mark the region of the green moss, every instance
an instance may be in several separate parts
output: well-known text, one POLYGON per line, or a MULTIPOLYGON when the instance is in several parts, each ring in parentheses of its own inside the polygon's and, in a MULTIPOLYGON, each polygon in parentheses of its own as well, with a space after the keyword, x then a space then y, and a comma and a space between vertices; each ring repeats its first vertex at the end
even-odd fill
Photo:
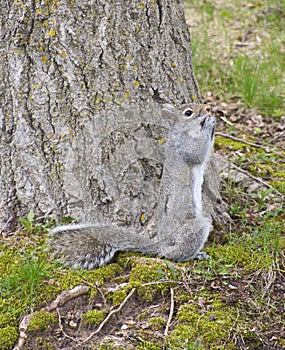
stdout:
POLYGON ((147 318, 149 315, 149 311, 143 311, 142 313, 138 315, 137 319, 139 320, 143 320, 147 318))
POLYGON ((281 252, 284 251, 285 251, 285 237, 280 237, 278 244, 279 244, 279 248, 281 252))
POLYGON ((149 321, 151 325, 151 328, 152 330, 161 331, 165 328, 166 323, 164 319, 161 317, 152 317, 154 318, 150 318, 149 321))
POLYGON ((120 265, 116 264, 110 264, 105 266, 104 266, 95 270, 88 271, 84 271, 82 277, 90 283, 93 283, 98 286, 99 285, 103 285, 105 281, 110 280, 114 278, 121 273, 122 273, 122 268, 120 265))
POLYGON ((44 311, 39 311, 34 314, 28 326, 27 332, 38 331, 43 331, 47 329, 52 324, 57 322, 57 318, 55 314, 44 311))
POLYGON ((243 314, 240 313, 240 305, 234 306, 225 305, 223 300, 224 294, 210 293, 206 291, 201 291, 194 299, 192 303, 184 304, 180 307, 175 320, 173 322, 174 328, 166 340, 169 348, 175 349, 184 348, 183 345, 187 343, 187 349, 222 349, 226 350, 231 349, 238 349, 229 335, 232 329, 237 329, 242 336, 244 340, 250 341, 251 344, 258 346, 259 342, 256 332, 252 332, 252 324, 247 318, 245 313, 243 314), (207 307, 205 308, 200 306, 198 302, 201 297, 207 307))
POLYGON ((105 316, 103 311, 97 310, 92 310, 87 312, 83 315, 83 319, 86 324, 98 325, 99 324, 104 320, 105 316))
MULTIPOLYGON (((240 154, 234 161, 236 165, 241 166, 246 169, 252 174, 256 176, 261 177, 268 178, 269 175, 274 181, 267 182, 279 191, 285 193, 285 188, 284 181, 282 181, 285 177, 284 166, 282 162, 278 161, 278 157, 275 153, 271 152, 266 152, 260 149, 252 147, 245 145, 247 146, 245 154, 240 154)), ((259 141, 257 140, 253 140, 254 143, 259 141)), ((220 138, 218 138, 218 143, 220 142, 220 138)), ((280 153, 284 156, 283 152, 280 153)), ((242 152, 242 149, 239 150, 242 152)))
POLYGON ((154 333, 154 330, 149 328, 148 329, 142 328, 138 330, 138 336, 141 340, 141 344, 135 349, 152 349, 154 350, 163 348, 161 336, 159 337, 156 335, 162 332, 156 331, 154 333))
POLYGON ((166 294, 169 290, 169 283, 162 282, 172 279, 170 277, 172 272, 167 265, 163 260, 147 258, 136 258, 129 262, 132 266, 132 269, 130 273, 129 287, 136 287, 138 296, 144 300, 151 302, 156 295, 162 295, 166 294))
POLYGON ((0 349, 3 350, 11 348, 14 345, 18 338, 18 333, 16 328, 11 326, 7 326, 5 327, 0 329, 0 349))
POLYGON ((143 344, 144 345, 140 345, 135 348, 138 350, 161 350, 161 345, 156 345, 150 342, 146 341, 144 341, 143 344))
POLYGON ((222 137, 221 138, 220 136, 215 138, 215 149, 219 149, 234 150, 242 150, 242 149, 247 147, 248 148, 249 146, 241 142, 233 140, 228 138, 222 137))
MULTIPOLYGON (((12 326, 17 326, 17 317, 10 313, 1 313, 0 316, 0 328, 2 328, 9 325, 9 326, 14 325, 12 326)), ((1 305, 2 306, 3 306, 2 302, 1 305)))
POLYGON ((119 252, 116 256, 116 262, 124 269, 131 266, 134 264, 135 258, 138 257, 138 258, 143 256, 142 254, 128 251, 124 251, 126 252, 119 252))
POLYGON ((260 267, 266 266, 267 262, 266 258, 259 252, 252 249, 249 244, 248 246, 237 245, 233 245, 217 246, 211 252, 211 256, 212 260, 217 260, 218 264, 222 264, 223 266, 244 268, 247 273, 253 269, 260 267))
POLYGON ((185 343, 186 339, 191 343, 200 338, 203 345, 204 344, 211 344, 211 349, 236 349, 229 335, 230 328, 234 326, 237 315, 233 312, 231 310, 219 311, 214 308, 207 312, 202 312, 199 308, 192 305, 183 305, 178 312, 177 319, 179 321, 175 327, 174 331, 169 335, 168 342, 170 346, 178 346, 181 344, 185 343))
MULTIPOLYGON (((195 334, 196 339, 193 339, 193 335, 189 326, 185 325, 180 325, 179 327, 175 327, 175 329, 168 338, 167 340, 167 344, 168 348, 175 350, 185 349, 194 350, 204 350, 208 348, 209 347, 205 347, 201 344, 200 337, 195 334)), ((222 349, 227 349, 225 348, 219 348, 222 349)), ((211 347, 211 349, 215 349, 213 348, 211 347)))
POLYGON ((122 289, 120 290, 119 290, 109 294, 108 297, 108 299, 112 301, 112 304, 116 306, 121 304, 125 298, 126 298, 127 294, 126 290, 122 289))
MULTIPOLYGON (((103 286, 105 282, 114 278, 122 272, 122 267, 117 264, 110 264, 94 270, 84 270, 80 269, 76 270, 65 270, 64 273, 59 272, 55 272, 54 277, 54 283, 50 286, 47 287, 47 290, 49 297, 56 297, 61 291, 73 288, 77 285, 87 283, 94 286, 98 287, 103 286)), ((97 292, 96 288, 92 288, 90 294, 94 296, 97 292)))
POLYGON ((180 322, 187 323, 191 323, 191 324, 195 323, 200 316, 197 311, 197 307, 196 305, 188 304, 190 305, 185 304, 187 305, 182 306, 179 311, 177 317, 177 318, 180 322))
POLYGON ((3 244, 0 248, 0 276, 4 276, 11 272, 18 263, 21 258, 19 252, 12 248, 10 248, 3 244))
POLYGON ((276 180, 274 181, 270 181, 269 184, 275 188, 280 192, 284 194, 285 194, 285 186, 284 181, 280 181, 276 180))

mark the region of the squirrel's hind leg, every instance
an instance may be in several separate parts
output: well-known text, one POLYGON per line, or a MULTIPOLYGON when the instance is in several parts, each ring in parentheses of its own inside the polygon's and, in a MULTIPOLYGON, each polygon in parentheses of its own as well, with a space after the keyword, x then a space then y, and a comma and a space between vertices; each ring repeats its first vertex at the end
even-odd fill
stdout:
POLYGON ((208 259, 209 257, 206 253, 201 251, 208 237, 211 227, 211 221, 205 217, 195 218, 195 223, 194 225, 189 222, 184 223, 178 230, 176 239, 172 245, 164 246, 161 247, 162 252, 161 256, 176 261, 185 262, 191 259, 208 259))

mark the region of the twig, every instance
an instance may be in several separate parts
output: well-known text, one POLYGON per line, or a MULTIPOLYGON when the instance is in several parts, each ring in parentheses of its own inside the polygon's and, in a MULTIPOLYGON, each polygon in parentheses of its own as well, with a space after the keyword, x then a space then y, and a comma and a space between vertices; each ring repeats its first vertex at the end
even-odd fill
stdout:
POLYGON ((66 290, 61 293, 57 298, 48 305, 46 307, 42 308, 42 311, 46 311, 50 312, 65 304, 66 302, 79 296, 88 293, 90 288, 87 286, 83 285, 79 285, 70 290, 66 290))
POLYGON ((129 294, 126 297, 117 309, 112 310, 102 322, 99 326, 96 331, 92 332, 88 337, 83 340, 82 339, 82 343, 84 343, 88 341, 95 335, 101 331, 104 326, 108 321, 111 317, 112 316, 120 311, 129 299, 134 293, 136 289, 137 288, 133 288, 129 294))
POLYGON ((178 281, 172 280, 168 280, 164 279, 166 280, 160 280, 152 282, 148 282, 141 285, 141 287, 143 287, 151 285, 158 285, 164 283, 182 284, 184 283, 178 281))
POLYGON ((174 309, 174 289, 172 288, 170 288, 171 296, 171 302, 169 314, 168 320, 166 326, 164 333, 165 338, 168 334, 169 328, 173 317, 174 309))
POLYGON ((15 350, 21 350, 24 345, 28 336, 27 335, 26 331, 31 320, 35 313, 34 312, 32 313, 24 316, 24 317, 20 323, 19 327, 19 331, 20 337, 19 337, 17 345, 12 349, 15 350))
POLYGON ((282 132, 278 135, 277 135, 269 141, 271 143, 279 139, 284 137, 285 133, 285 131, 282 132))
POLYGON ((283 198, 283 194, 278 191, 277 189, 261 179, 253 175, 247 171, 239 167, 234 164, 232 164, 235 169, 240 172, 253 179, 258 182, 262 184, 266 187, 269 188, 276 193, 282 198, 283 198))
MULTIPOLYGON (((49 312, 53 311, 54 309, 58 309, 58 307, 64 305, 66 302, 79 296, 88 293, 90 288, 88 286, 80 285, 70 290, 66 290, 61 293, 57 298, 48 305, 47 306, 40 309, 40 311, 44 311, 49 312)), ((12 349, 14 350, 18 350, 22 349, 26 341, 27 337, 28 337, 26 332, 31 320, 35 314, 35 312, 32 313, 24 316, 19 326, 19 332, 20 334, 17 345, 12 349)), ((61 321, 60 324, 62 326, 61 321)))
POLYGON ((79 342, 81 341, 77 339, 68 335, 64 330, 61 320, 61 315, 59 309, 60 308, 56 308, 56 309, 58 316, 59 327, 61 331, 66 338, 70 339, 75 342, 79 342))
POLYGON ((238 142, 243 143, 252 147, 259 148, 263 149, 264 150, 269 153, 270 152, 275 154, 283 158, 285 158, 285 156, 282 154, 266 147, 267 146, 257 144, 243 140, 234 136, 218 132, 217 133, 216 131, 215 136, 218 136, 226 138, 231 139, 238 142))

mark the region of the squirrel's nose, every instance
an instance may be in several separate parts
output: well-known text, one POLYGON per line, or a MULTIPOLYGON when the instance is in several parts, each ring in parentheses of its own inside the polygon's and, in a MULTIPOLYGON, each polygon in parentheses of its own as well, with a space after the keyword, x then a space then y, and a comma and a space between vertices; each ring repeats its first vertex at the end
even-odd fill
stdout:
POLYGON ((200 124, 202 128, 204 127, 207 120, 209 120, 210 117, 207 115, 201 120, 200 124))

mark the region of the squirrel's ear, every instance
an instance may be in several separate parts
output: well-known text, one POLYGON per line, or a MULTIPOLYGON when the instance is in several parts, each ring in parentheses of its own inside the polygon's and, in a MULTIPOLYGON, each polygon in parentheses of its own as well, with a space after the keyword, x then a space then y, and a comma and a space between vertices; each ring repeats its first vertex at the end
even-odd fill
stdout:
POLYGON ((177 122, 178 116, 177 117, 177 112, 178 112, 176 108, 170 104, 164 104, 162 110, 161 109, 161 114, 164 120, 165 119, 170 124, 172 125, 177 122))

